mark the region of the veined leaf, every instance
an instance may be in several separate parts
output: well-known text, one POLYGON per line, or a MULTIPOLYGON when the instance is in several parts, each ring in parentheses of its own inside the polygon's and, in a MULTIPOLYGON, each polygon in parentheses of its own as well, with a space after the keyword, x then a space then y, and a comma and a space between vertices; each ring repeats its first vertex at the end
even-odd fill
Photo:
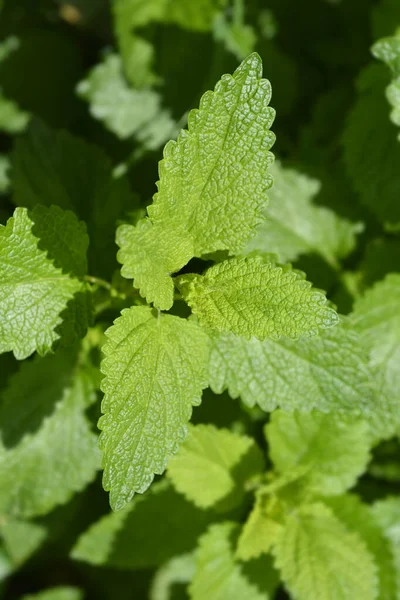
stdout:
POLYGON ((108 341, 103 348, 105 356, 102 368, 105 378, 102 386, 105 396, 102 405, 103 415, 98 423, 102 433, 100 439, 103 455, 104 475, 103 482, 105 489, 110 491, 110 501, 113 508, 118 510, 131 500, 135 492, 143 493, 150 485, 155 474, 162 474, 169 458, 176 453, 187 432, 187 423, 191 416, 192 406, 200 403, 201 391, 206 385, 206 369, 208 346, 206 335, 196 324, 174 316, 162 314, 155 316, 154 311, 147 307, 133 307, 123 311, 121 316, 106 333, 108 341))
POLYGON ((33 211, 28 211, 24 208, 17 208, 5 227, 0 224, 0 352, 13 351, 16 358, 24 359, 36 350, 43 355, 51 350, 55 342, 59 340, 70 343, 83 336, 91 317, 90 304, 90 296, 82 279, 86 271, 86 254, 88 239, 84 224, 78 221, 74 214, 54 206, 47 208, 37 205, 33 211))
POLYGON ((284 531, 275 547, 276 565, 281 572, 281 576, 291 595, 298 600, 345 600, 374 600, 378 596, 376 569, 372 558, 360 536, 354 533, 349 533, 345 527, 327 507, 322 504, 303 505, 288 517, 284 531))
POLYGON ((85 414, 85 409, 96 400, 95 392, 90 380, 69 353, 59 351, 56 355, 44 358, 35 357, 34 361, 23 363, 19 372, 11 377, 8 388, 3 392, 3 401, 0 408, 0 477, 2 484, 0 491, 0 513, 20 518, 26 518, 46 514, 57 505, 64 503, 76 492, 81 490, 94 478, 99 467, 100 459, 97 447, 97 438, 85 414))
POLYGON ((134 227, 125 225, 117 233, 117 242, 121 249, 118 258, 123 264, 121 274, 133 279, 143 295, 161 309, 169 309, 173 302, 173 288, 169 278, 171 274, 178 271, 194 256, 200 256, 220 250, 228 250, 233 254, 242 249, 261 217, 261 210, 267 201, 266 192, 273 182, 267 171, 274 157, 269 151, 275 137, 270 131, 275 112, 268 105, 271 94, 270 82, 261 78, 261 61, 257 54, 251 54, 238 68, 233 75, 224 75, 213 92, 207 92, 202 98, 199 109, 190 112, 187 131, 182 131, 176 142, 169 142, 164 149, 164 157, 159 166, 160 179, 153 203, 148 209, 148 219, 134 227))
POLYGON ((203 326, 220 331, 230 331, 247 339, 254 336, 260 339, 270 338, 277 339, 282 336, 295 338, 301 335, 315 336, 319 331, 337 324, 338 317, 335 311, 326 305, 326 296, 319 291, 311 288, 311 284, 298 272, 269 263, 265 263, 261 257, 248 257, 228 260, 215 265, 206 271, 205 275, 183 275, 177 279, 177 284, 183 296, 203 326))
POLYGON ((295 261, 301 254, 318 253, 330 264, 337 268, 337 260, 345 257, 354 249, 356 242, 356 234, 360 232, 363 227, 362 223, 353 223, 339 216, 330 209, 313 204, 313 199, 319 191, 321 185, 318 181, 291 169, 283 168, 278 162, 271 166, 271 173, 274 178, 274 184, 269 194, 269 205, 264 211, 264 219, 258 228, 256 237, 249 242, 247 251, 258 251, 276 254, 280 262, 295 261))
POLYGON ((209 366, 209 379, 212 390, 218 394, 227 388, 232 398, 241 397, 244 403, 251 407, 257 404, 265 411, 273 411, 278 405, 287 411, 292 409, 308 411, 315 408, 324 412, 338 411, 364 414, 374 411, 381 406, 371 382, 372 375, 368 365, 368 356, 361 346, 359 336, 342 322, 339 326, 324 331, 312 338, 301 338, 296 341, 285 339, 260 341, 254 338, 245 340, 230 333, 212 333, 209 366))
MULTIPOLYGON (((250 437, 237 434, 225 429, 218 429, 212 425, 189 426, 189 433, 187 438, 180 448, 178 454, 170 460, 168 467, 168 475, 176 489, 196 505, 201 508, 208 508, 227 496, 235 487, 234 467, 238 465, 243 457, 254 447, 254 442, 250 437)), ((247 472, 249 478, 251 473, 247 472)))
POLYGON ((265 432, 269 446, 269 454, 277 470, 282 474, 302 465, 309 470, 306 476, 307 485, 314 493, 328 496, 341 494, 355 484, 358 477, 363 473, 370 458, 370 437, 367 423, 356 417, 345 419, 342 415, 326 414, 314 411, 302 414, 296 411, 288 413, 279 410, 272 413, 270 422, 266 425, 265 432))

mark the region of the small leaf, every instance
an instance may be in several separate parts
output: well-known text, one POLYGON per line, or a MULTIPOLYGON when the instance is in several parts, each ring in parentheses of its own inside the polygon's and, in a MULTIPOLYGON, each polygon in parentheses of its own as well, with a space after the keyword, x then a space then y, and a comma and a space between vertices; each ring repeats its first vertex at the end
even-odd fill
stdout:
POLYGON ((275 498, 266 498, 264 493, 260 492, 256 496, 255 504, 249 516, 243 526, 238 541, 236 556, 241 560, 247 561, 258 557, 262 554, 268 553, 278 541, 283 529, 283 525, 271 517, 269 507, 275 503, 275 498))
POLYGON ((311 288, 311 284, 298 272, 269 263, 265 263, 260 256, 227 260, 212 267, 203 275, 184 275, 177 278, 177 284, 183 296, 202 325, 220 331, 230 331, 247 339, 254 336, 261 340, 267 337, 274 339, 284 336, 295 338, 301 335, 314 336, 321 330, 338 324, 338 317, 335 311, 326 304, 326 297, 320 292, 311 288))
POLYGON ((103 454, 104 475, 103 482, 104 488, 110 491, 110 504, 117 511, 132 499, 135 492, 143 493, 150 486, 155 474, 163 473, 170 457, 176 453, 187 432, 187 423, 190 418, 193 406, 200 403, 202 390, 206 385, 206 366, 208 355, 208 345, 206 336, 196 324, 174 316, 161 314, 157 317, 149 307, 133 307, 123 311, 121 316, 106 333, 108 341, 102 349, 105 355, 102 370, 105 375, 102 386, 105 395, 102 405, 103 415, 98 424, 102 431, 100 443, 103 454))

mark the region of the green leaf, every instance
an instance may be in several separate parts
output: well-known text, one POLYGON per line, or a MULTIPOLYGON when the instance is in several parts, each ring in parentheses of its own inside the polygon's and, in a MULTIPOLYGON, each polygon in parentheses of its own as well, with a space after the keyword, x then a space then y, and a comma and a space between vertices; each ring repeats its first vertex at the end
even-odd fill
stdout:
POLYGON ((90 239, 89 254, 89 266, 91 275, 110 276, 117 266, 115 258, 117 248, 115 244, 115 225, 129 207, 132 211, 135 207, 128 180, 124 177, 114 178, 112 164, 101 148, 93 145, 64 131, 56 132, 46 127, 43 123, 35 121, 29 129, 26 135, 17 140, 12 156, 12 177, 13 199, 16 204, 32 209, 38 204, 49 206, 56 204, 65 210, 73 210, 87 225, 90 239))
POLYGON ((261 490, 256 496, 255 504, 249 516, 243 526, 238 541, 236 556, 241 560, 246 561, 257 558, 262 554, 269 552, 277 542, 282 532, 282 524, 271 517, 270 510, 275 501, 274 498, 267 498, 261 490))
POLYGON ((270 422, 264 430, 268 441, 270 457, 279 473, 284 473, 298 467, 305 467, 307 471, 306 479, 307 485, 314 493, 328 496, 341 494, 354 485, 357 479, 364 471, 369 461, 370 437, 367 423, 359 419, 349 418, 345 419, 335 414, 326 414, 314 411, 302 414, 296 411, 288 413, 278 410, 271 414, 270 422))
POLYGON ((351 321, 354 328, 360 335, 360 342, 369 353, 371 366, 375 371, 375 377, 381 396, 382 407, 377 414, 377 418, 371 422, 377 439, 390 437, 400 429, 400 415, 398 399, 400 392, 400 372, 398 367, 400 359, 400 315, 399 311, 400 299, 400 274, 388 274, 385 279, 379 282, 366 292, 364 296, 356 301, 351 317, 351 321))
POLYGON ((83 561, 96 566, 105 565, 109 567, 124 569, 134 569, 158 566, 174 556, 191 551, 195 545, 198 537, 215 517, 210 511, 198 510, 180 494, 176 493, 170 484, 165 481, 154 483, 145 495, 136 497, 120 512, 113 512, 103 517, 92 525, 81 535, 71 553, 73 559, 83 561))
POLYGON ((397 586, 395 577, 394 560, 392 549, 389 542, 385 537, 381 526, 373 513, 373 507, 363 504, 357 496, 348 494, 344 496, 331 498, 325 500, 329 507, 350 532, 355 532, 362 538, 373 558, 378 570, 379 588, 378 600, 392 600, 399 597, 396 591, 397 586))
POLYGON ((86 79, 79 83, 77 89, 79 96, 89 102, 91 115, 95 118, 101 120, 109 130, 123 140, 133 137, 148 150, 156 150, 169 139, 177 134, 176 125, 168 111, 161 108, 161 97, 156 91, 149 89, 139 89, 130 88, 123 76, 121 57, 115 54, 110 54, 90 71, 86 79))
POLYGON ((400 127, 400 33, 392 37, 383 38, 374 44, 371 50, 374 56, 385 63, 390 67, 393 75, 393 80, 386 89, 386 96, 392 107, 390 117, 394 124, 400 127))
POLYGON ((360 536, 354 533, 349 533, 345 527, 324 504, 312 504, 303 506, 288 516, 285 528, 275 548, 276 565, 280 571, 284 583, 292 596, 298 600, 358 600, 373 600, 377 598, 377 585, 376 568, 372 558, 360 536))
POLYGON ((173 558, 165 564, 156 572, 151 585, 149 596, 149 600, 169 600, 173 598, 173 588, 178 584, 189 584, 195 572, 195 560, 193 554, 186 554, 173 558))
POLYGON ((85 414, 85 409, 96 400, 95 390, 83 367, 78 367, 79 356, 61 351, 54 355, 44 358, 37 357, 32 361, 23 363, 19 371, 11 377, 8 388, 4 391, 0 411, 1 434, 0 451, 0 477, 2 484, 0 491, 0 512, 18 518, 26 518, 46 514, 57 505, 67 502, 75 492, 82 490, 94 478, 99 467, 99 453, 97 447, 97 439, 85 414))
POLYGON ((196 324, 174 316, 162 314, 155 316, 155 311, 147 307, 133 307, 123 311, 121 316, 106 333, 108 341, 102 350, 105 356, 102 367, 105 378, 102 385, 105 395, 102 405, 103 415, 98 424, 102 431, 100 442, 103 453, 104 476, 103 481, 104 488, 110 491, 110 504, 116 511, 132 499, 135 492, 143 493, 150 485, 155 474, 163 473, 170 457, 177 452, 179 445, 185 438, 193 406, 200 403, 202 390, 206 385, 206 367, 208 356, 208 343, 206 335, 196 324))
POLYGON ((265 558, 261 562, 254 562, 255 570, 262 578, 255 579, 248 563, 242 564, 234 558, 234 548, 239 526, 231 521, 219 524, 212 525, 200 539, 198 548, 196 552, 196 567, 195 574, 189 589, 190 600, 203 600, 207 598, 211 600, 267 600, 273 597, 276 583, 274 573, 265 558))
POLYGON ((230 333, 214 333, 210 336, 211 344, 209 367, 209 379, 212 390, 218 394, 227 388, 232 398, 241 397, 244 403, 251 407, 257 404, 265 411, 273 411, 278 405, 288 411, 292 409, 309 411, 313 408, 326 412, 336 411, 360 413, 364 414, 379 407, 374 389, 371 383, 372 375, 368 365, 368 357, 361 346, 359 336, 342 321, 339 326, 324 331, 318 336, 311 338, 301 338, 296 341, 283 339, 276 341, 268 339, 262 342, 253 338, 247 341, 230 333))
POLYGON ((212 425, 189 426, 189 433, 187 438, 181 446, 177 455, 171 459, 168 465, 168 475, 177 491, 182 494, 200 508, 209 508, 227 496, 235 487, 235 480, 234 469, 254 445, 254 441, 250 437, 231 432, 226 429, 219 429, 212 425))
POLYGON ((253 27, 245 24, 245 7, 244 0, 236 0, 231 9, 231 18, 227 19, 226 11, 222 11, 216 15, 213 21, 213 32, 215 40, 222 42, 227 50, 235 55, 238 60, 242 60, 253 51, 257 40, 257 36, 253 27))
POLYGON ((15 569, 18 569, 42 544, 48 535, 48 531, 44 525, 27 521, 23 521, 15 519, 4 518, 0 524, 0 538, 9 557, 15 569))
POLYGON ((13 351, 16 359, 24 359, 36 350, 43 355, 52 349, 56 341, 61 340, 66 344, 71 343, 85 334, 91 316, 88 286, 81 280, 86 272, 86 253, 88 242, 85 225, 77 220, 74 214, 54 206, 47 208, 37 205, 31 212, 23 208, 16 208, 13 217, 9 219, 6 226, 0 226, 0 352, 13 351))
POLYGON ((83 593, 78 588, 67 586, 60 586, 58 587, 50 588, 36 594, 30 595, 24 595, 21 600, 83 600, 83 593))
POLYGON ((336 325, 339 319, 335 311, 326 305, 326 298, 324 294, 311 288, 311 283, 305 280, 303 274, 286 267, 278 267, 271 263, 265 263, 261 257, 248 257, 231 259, 215 265, 206 271, 205 275, 183 275, 177 279, 177 284, 183 296, 202 325, 220 331, 230 331, 247 339, 254 336, 260 339, 270 338, 277 339, 282 336, 295 338, 301 335, 312 336, 318 334, 319 330, 336 325))
POLYGON ((302 174, 296 170, 283 168, 279 163, 275 163, 270 170, 274 178, 274 185, 269 194, 270 203, 264 212, 265 219, 259 227, 255 238, 251 240, 247 248, 248 252, 255 251, 267 252, 276 254, 280 262, 295 261, 301 254, 318 253, 330 264, 337 268, 337 260, 346 257, 354 248, 356 244, 356 234, 363 230, 363 223, 353 223, 339 216, 331 210, 314 204, 313 200, 320 190, 321 185, 319 181, 302 174))
POLYGON ((133 277, 135 285, 147 299, 161 309, 169 309, 173 302, 173 288, 169 278, 171 274, 178 271, 194 256, 200 256, 220 250, 228 250, 233 254, 241 250, 253 233, 267 199, 265 192, 273 182, 267 170, 273 159, 269 150, 275 139, 269 129, 274 119, 274 110, 268 106, 271 90, 269 82, 261 78, 262 65, 258 55, 252 53, 238 68, 232 76, 224 75, 213 92, 208 92, 202 97, 199 110, 190 112, 187 131, 182 131, 176 142, 169 142, 164 149, 164 157, 159 166, 160 180, 153 204, 147 208, 149 218, 135 226, 125 226, 117 234, 117 242, 121 249, 117 259, 123 263, 121 273, 127 278, 133 277))
POLYGON ((0 154, 0 195, 8 192, 10 185, 9 171, 10 167, 10 161, 7 155, 0 154))
POLYGON ((372 65, 362 72, 358 83, 359 97, 349 115, 343 138, 345 161, 355 189, 363 202, 376 216, 383 223, 396 224, 400 222, 400 205, 397 200, 397 191, 400 186, 400 145, 397 139, 397 129, 389 120, 387 114, 387 104, 384 95, 384 90, 388 82, 387 74, 384 65, 372 65))

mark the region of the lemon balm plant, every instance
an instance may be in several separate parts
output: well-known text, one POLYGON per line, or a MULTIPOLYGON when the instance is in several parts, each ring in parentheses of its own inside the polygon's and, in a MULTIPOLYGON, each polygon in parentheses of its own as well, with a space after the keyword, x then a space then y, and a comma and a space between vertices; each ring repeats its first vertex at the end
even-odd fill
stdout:
MULTIPOLYGON (((61 554, 74 575, 32 597, 50 600, 76 600, 91 592, 90 573, 100 582, 109 572, 133 571, 139 582, 137 596, 160 600, 183 596, 198 600, 266 600, 284 593, 297 600, 391 600, 399 594, 399 549, 395 529, 400 517, 399 497, 376 498, 358 479, 369 472, 388 481, 400 476, 394 460, 390 476, 376 457, 383 448, 394 457, 399 430, 400 276, 393 272, 368 285, 369 267, 347 272, 340 263, 354 251, 364 224, 314 202, 321 186, 316 179, 275 160, 271 151, 274 141, 270 82, 263 77, 260 55, 250 53, 231 75, 225 75, 188 115, 186 128, 164 146, 156 192, 145 212, 137 202, 122 168, 116 170, 101 148, 64 131, 56 132, 35 118, 12 150, 10 177, 15 211, 0 229, 0 396, 0 576, 8 583, 24 564, 38 566, 55 539, 69 539, 61 554), (355 296, 353 308, 345 315, 291 263, 308 252, 319 256, 339 283, 334 300, 344 306, 343 296, 355 296), (111 511, 102 502, 108 491, 111 511)), ((383 186, 384 202, 375 208, 363 177, 357 128, 372 126, 362 118, 386 72, 374 73, 375 64, 367 70, 343 138, 348 169, 364 201, 395 237, 398 225, 392 192, 383 186)), ((77 89, 95 105, 104 68, 116 87, 118 56, 109 55, 77 89)), ((374 54, 389 64, 397 76, 397 38, 387 38, 374 47, 374 54)), ((117 585, 94 593, 95 597, 133 597, 117 585)), ((30 116, 10 104, 18 127, 24 129, 30 116)), ((113 114, 91 109, 114 130, 113 114)), ((140 143, 156 143, 144 123, 140 143)), ((0 60, 17 46, 15 40, 4 45, 0 60)), ((121 35, 123 20, 119 1, 115 15, 121 35)), ((151 89, 140 89, 143 101, 151 105, 151 89)), ((395 80, 388 87, 391 105, 395 106, 395 80)), ((165 128, 172 133, 171 117, 162 112, 165 128)), ((120 98, 138 101, 126 88, 120 98)), ((180 20, 178 8, 168 18, 180 20)), ((136 64, 132 77, 142 73, 136 64)))

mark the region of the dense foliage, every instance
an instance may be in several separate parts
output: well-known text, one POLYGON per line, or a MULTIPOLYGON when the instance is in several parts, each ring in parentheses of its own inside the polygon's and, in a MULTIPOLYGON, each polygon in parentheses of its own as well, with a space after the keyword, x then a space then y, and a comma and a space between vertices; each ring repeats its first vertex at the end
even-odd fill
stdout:
POLYGON ((0 13, 0 600, 273 600, 400 600, 400 5, 396 0, 171 0, 1 0, 0 13))

